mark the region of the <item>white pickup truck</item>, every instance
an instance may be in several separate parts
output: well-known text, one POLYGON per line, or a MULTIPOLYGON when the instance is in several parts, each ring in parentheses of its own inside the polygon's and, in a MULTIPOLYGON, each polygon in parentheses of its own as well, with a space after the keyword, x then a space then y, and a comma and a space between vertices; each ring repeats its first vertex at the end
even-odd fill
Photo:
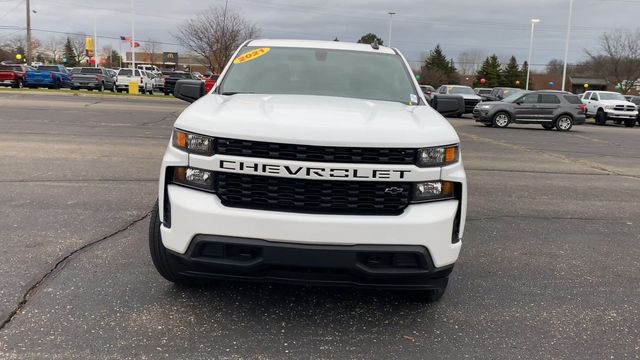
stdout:
MULTIPOLYGON (((429 106, 404 57, 397 50, 383 46, 330 41, 252 40, 241 45, 208 95, 201 80, 179 80, 173 90, 176 97, 193 103, 178 117, 162 163, 157 204, 151 217, 149 243, 153 261, 160 274, 172 282, 183 283, 199 278, 234 279, 411 290, 426 302, 441 298, 460 251, 466 213, 467 189, 458 136, 446 119, 429 106)), ((449 98, 456 107, 460 96, 436 95, 434 105, 440 111, 449 98)))
POLYGON ((116 79, 116 88, 119 93, 123 91, 128 92, 129 87, 129 83, 132 81, 138 82, 139 86, 139 92, 142 94, 148 93, 153 94, 154 85, 152 80, 148 77, 145 71, 136 69, 134 75, 132 69, 127 69, 123 68, 119 70, 116 79))
POLYGON ((626 127, 634 127, 638 114, 638 109, 636 105, 626 100, 621 93, 604 91, 588 91, 583 94, 581 101, 585 104, 585 111, 587 116, 594 116, 597 125, 604 125, 607 120, 612 120, 617 123, 624 123, 626 127))

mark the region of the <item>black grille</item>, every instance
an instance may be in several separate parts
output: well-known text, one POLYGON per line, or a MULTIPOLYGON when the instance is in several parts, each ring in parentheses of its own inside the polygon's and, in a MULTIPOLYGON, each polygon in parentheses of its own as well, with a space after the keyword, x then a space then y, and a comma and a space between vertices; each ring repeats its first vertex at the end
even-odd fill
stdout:
POLYGON ((391 215, 400 214, 409 203, 410 193, 410 183, 343 181, 307 180, 263 176, 254 176, 225 173, 216 173, 215 191, 225 206, 244 208, 305 213, 344 214, 365 215, 391 215))
POLYGON ((635 106, 629 105, 615 105, 614 110, 619 111, 634 111, 636 110, 635 106))
POLYGON ((383 164, 415 164, 416 149, 382 148, 333 147, 300 145, 232 139, 215 139, 215 152, 218 154, 275 159, 336 163, 360 163, 383 164))
POLYGON ((475 107, 480 101, 476 99, 466 99, 464 100, 465 106, 465 112, 472 112, 475 107))

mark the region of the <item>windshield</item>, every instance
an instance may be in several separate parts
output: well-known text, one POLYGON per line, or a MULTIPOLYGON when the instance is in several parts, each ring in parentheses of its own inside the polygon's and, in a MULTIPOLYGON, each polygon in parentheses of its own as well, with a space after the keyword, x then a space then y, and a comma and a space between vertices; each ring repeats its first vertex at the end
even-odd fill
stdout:
POLYGON ((472 88, 468 87, 456 86, 452 86, 454 87, 450 87, 449 92, 451 94, 461 94, 472 95, 476 95, 472 88))
POLYGON ((100 74, 101 72, 102 71, 98 68, 82 68, 80 72, 82 74, 100 74))
POLYGON ((600 99, 603 100, 619 100, 626 101, 626 100, 623 95, 622 95, 618 93, 600 93, 600 99))
POLYGON ((520 91, 511 90, 511 91, 515 91, 510 95, 506 97, 501 100, 503 102, 512 103, 518 99, 528 91, 524 91, 520 90, 520 91))
POLYGON ((172 73, 168 76, 172 78, 183 79, 191 79, 191 75, 188 73, 172 73))
POLYGON ((241 49, 242 54, 235 60, 223 80, 219 92, 224 93, 292 94, 303 95, 318 95, 412 103, 417 103, 418 97, 410 76, 400 56, 389 54, 379 54, 368 52, 328 49, 300 48, 262 48, 249 47, 241 49))
POLYGON ((39 66, 37 69, 41 71, 49 71, 58 72, 59 70, 60 69, 56 66, 39 66))

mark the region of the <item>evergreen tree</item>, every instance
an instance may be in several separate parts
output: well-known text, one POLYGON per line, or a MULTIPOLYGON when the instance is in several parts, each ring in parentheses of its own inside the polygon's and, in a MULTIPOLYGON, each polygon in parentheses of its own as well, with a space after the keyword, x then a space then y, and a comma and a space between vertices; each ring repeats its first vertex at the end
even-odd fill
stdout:
POLYGON ((481 67, 477 73, 473 85, 475 87, 495 87, 500 86, 501 82, 501 66, 497 56, 494 54, 485 59, 481 67), (480 81, 481 79, 485 79, 487 81, 482 85, 480 81))
MULTIPOLYGON (((521 68, 521 79, 523 80, 520 80, 521 85, 519 85, 523 88, 526 88, 527 71, 528 71, 529 66, 527 61, 524 61, 524 62, 521 68)), ((529 89, 531 89, 533 83, 530 78, 529 83, 529 89)))
POLYGON ((502 73, 502 78, 500 82, 500 86, 509 87, 520 87, 516 83, 516 81, 520 81, 519 85, 525 82, 521 77, 521 72, 515 56, 512 56, 509 61, 507 65, 504 69, 502 73))
POLYGON ((78 61, 72 45, 70 40, 67 36, 67 38, 66 42, 64 46, 63 58, 66 59, 65 63, 65 66, 70 67, 74 67, 78 66, 78 61))
POLYGON ((445 84, 457 84, 459 81, 457 70, 453 64, 453 59, 447 59, 438 43, 438 45, 430 52, 430 54, 425 60, 420 72, 421 82, 425 84, 429 84, 435 87, 445 84))
POLYGON ((368 34, 362 36, 356 43, 372 44, 377 40, 378 45, 383 45, 383 40, 377 36, 378 35, 372 33, 368 33, 368 34))

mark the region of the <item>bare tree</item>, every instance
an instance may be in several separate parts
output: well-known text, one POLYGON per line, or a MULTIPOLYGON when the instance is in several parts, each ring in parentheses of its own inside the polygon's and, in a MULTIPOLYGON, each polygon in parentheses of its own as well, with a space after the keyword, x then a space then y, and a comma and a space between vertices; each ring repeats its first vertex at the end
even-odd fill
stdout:
POLYGON ((622 93, 627 93, 634 87, 634 83, 640 78, 640 30, 628 30, 617 30, 603 34, 600 39, 600 47, 599 52, 591 51, 586 51, 593 68, 599 73, 599 75, 614 81, 621 86, 622 93))
POLYGON ((148 39, 143 42, 144 44, 142 47, 142 53, 143 59, 146 59, 149 63, 154 64, 160 63, 162 62, 161 58, 161 54, 159 54, 162 50, 161 46, 158 42, 153 39, 148 39))
POLYGON ((76 55, 78 62, 79 63, 83 63, 87 61, 88 61, 88 59, 86 55, 85 39, 86 38, 79 35, 75 36, 70 37, 71 44, 74 52, 76 55))
POLYGON ((460 73, 464 75, 471 75, 476 73, 480 68, 484 59, 486 58, 486 55, 482 49, 470 49, 460 53, 457 58, 457 67, 460 73))
POLYGON ((63 54, 64 46, 64 39, 59 37, 54 36, 48 39, 45 43, 43 48, 45 55, 49 58, 56 64, 61 59, 61 55, 63 54))
POLYGON ((563 73, 563 69, 564 63, 562 59, 553 59, 548 62, 546 66, 546 70, 547 74, 561 74, 563 73))
POLYGON ((184 47, 200 57, 203 64, 207 66, 213 71, 220 72, 229 60, 235 50, 243 41, 257 36, 259 32, 257 26, 231 9, 227 9, 226 14, 223 6, 212 6, 201 14, 186 21, 178 27, 178 32, 174 36, 184 47))

